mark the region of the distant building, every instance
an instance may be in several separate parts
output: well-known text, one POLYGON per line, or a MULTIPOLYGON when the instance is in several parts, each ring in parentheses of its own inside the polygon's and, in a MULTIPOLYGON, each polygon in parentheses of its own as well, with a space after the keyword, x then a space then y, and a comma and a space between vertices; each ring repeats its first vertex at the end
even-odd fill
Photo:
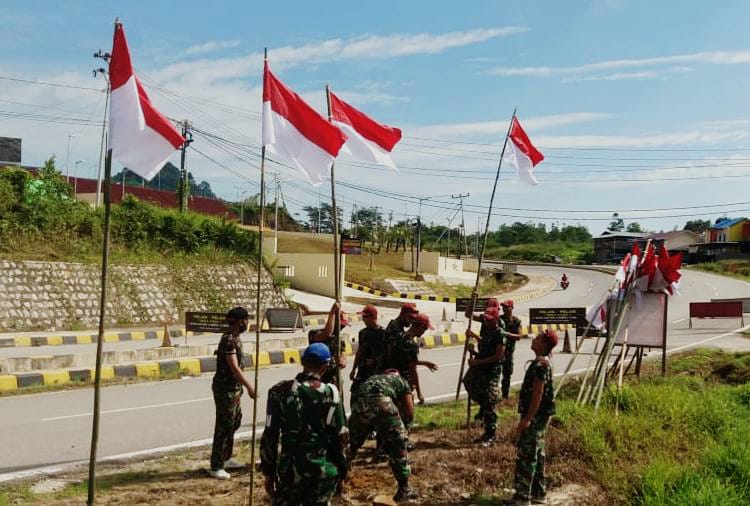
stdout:
POLYGON ((657 250, 663 244, 669 252, 679 252, 688 253, 689 247, 699 242, 701 236, 697 233, 689 230, 677 230, 679 231, 661 232, 652 234, 639 241, 641 246, 645 245, 649 239, 657 250))
POLYGON ((723 260, 750 258, 750 220, 743 218, 729 219, 717 223, 706 232, 705 242, 698 243, 689 247, 689 262, 694 263, 713 262, 723 260))
POLYGON ((604 264, 620 262, 625 255, 631 251, 634 243, 643 239, 647 235, 643 233, 627 232, 620 232, 605 230, 601 235, 593 238, 594 248, 593 254, 595 263, 604 264))

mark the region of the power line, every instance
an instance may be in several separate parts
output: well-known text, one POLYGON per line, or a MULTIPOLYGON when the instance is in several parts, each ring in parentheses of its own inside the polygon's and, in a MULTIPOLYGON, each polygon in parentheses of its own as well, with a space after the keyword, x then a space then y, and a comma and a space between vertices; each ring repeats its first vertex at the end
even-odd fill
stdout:
POLYGON ((9 81, 40 85, 55 87, 60 87, 64 88, 85 90, 90 91, 94 91, 103 93, 107 90, 97 88, 63 84, 29 80, 19 78, 15 78, 6 76, 0 76, 0 79, 9 81))

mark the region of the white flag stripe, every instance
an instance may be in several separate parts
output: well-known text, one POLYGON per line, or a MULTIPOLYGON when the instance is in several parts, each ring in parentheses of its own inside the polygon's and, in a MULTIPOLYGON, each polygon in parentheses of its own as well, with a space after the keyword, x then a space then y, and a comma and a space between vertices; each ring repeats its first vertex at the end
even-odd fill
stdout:
POLYGON ((398 171, 398 170, 389 152, 385 150, 375 143, 366 139, 362 136, 350 125, 346 123, 337 121, 332 122, 346 134, 348 138, 342 149, 353 157, 372 163, 388 167, 398 171))
POLYGON ((265 101, 263 105, 263 143, 271 153, 289 163, 295 168, 303 172, 312 185, 320 185, 329 177, 331 165, 334 159, 328 152, 311 142, 290 122, 272 110, 270 101, 265 101))
POLYGON ((164 137, 146 124, 138 93, 135 75, 131 75, 127 82, 113 90, 111 96, 110 127, 110 143, 113 157, 129 169, 147 180, 151 180, 160 170, 175 150, 174 146, 164 137))
POLYGON ((512 139, 508 139, 506 150, 503 159, 509 164, 515 168, 519 179, 531 185, 537 185, 538 182, 533 173, 533 165, 531 159, 520 149, 516 146, 512 139))

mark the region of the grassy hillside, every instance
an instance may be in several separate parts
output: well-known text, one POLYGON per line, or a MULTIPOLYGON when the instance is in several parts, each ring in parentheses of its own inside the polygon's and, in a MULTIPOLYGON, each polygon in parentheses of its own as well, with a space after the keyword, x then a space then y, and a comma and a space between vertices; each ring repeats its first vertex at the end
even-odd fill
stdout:
POLYGON ((725 260, 719 262, 696 264, 698 265, 692 266, 697 269, 718 274, 725 275, 745 280, 746 281, 750 281, 750 260, 725 260))

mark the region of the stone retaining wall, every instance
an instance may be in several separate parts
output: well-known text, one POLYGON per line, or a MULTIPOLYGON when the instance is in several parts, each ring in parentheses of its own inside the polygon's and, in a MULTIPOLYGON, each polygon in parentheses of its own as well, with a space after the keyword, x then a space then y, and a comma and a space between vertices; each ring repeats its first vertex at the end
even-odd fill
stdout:
MULTIPOLYGON (((257 273, 254 268, 246 264, 228 265, 201 265, 177 268, 149 265, 110 265, 109 274, 107 312, 107 326, 161 324, 166 319, 172 322, 183 320, 185 311, 224 311, 241 304, 254 314, 257 273)), ((75 330, 97 327, 100 290, 100 269, 99 265, 47 262, 22 262, 0 261, 0 331, 75 330)), ((262 282, 262 308, 287 306, 282 294, 274 287, 270 275, 265 271, 262 282)))

